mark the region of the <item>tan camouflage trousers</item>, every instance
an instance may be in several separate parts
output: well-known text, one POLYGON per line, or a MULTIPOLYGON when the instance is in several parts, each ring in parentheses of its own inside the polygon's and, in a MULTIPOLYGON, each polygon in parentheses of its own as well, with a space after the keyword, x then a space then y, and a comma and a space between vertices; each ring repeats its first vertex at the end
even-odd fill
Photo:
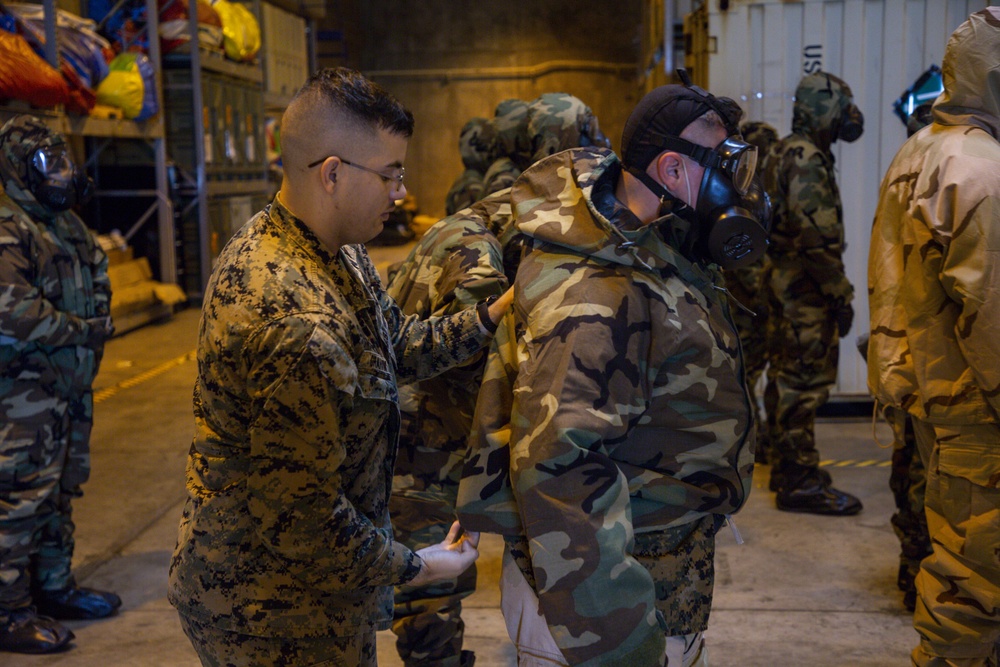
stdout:
POLYGON ((230 632, 198 622, 180 613, 181 627, 191 642, 204 667, 377 667, 376 633, 373 626, 353 636, 310 638, 259 637, 230 632))
POLYGON ((922 638, 912 654, 912 664, 917 667, 982 667, 996 665, 997 643, 1000 639, 1000 424, 953 426, 934 425, 914 419, 914 430, 921 457, 928 463, 925 508, 933 553, 922 561, 916 581, 918 596, 913 625, 922 638))
POLYGON ((775 421, 778 436, 770 444, 775 457, 774 466, 796 464, 814 469, 819 464, 819 453, 815 446, 814 424, 817 410, 827 402, 830 391, 836 381, 839 355, 839 340, 831 304, 801 271, 783 269, 776 266, 770 270, 770 315, 774 324, 773 354, 768 378, 773 380, 776 392, 775 421))
MULTIPOLYGON (((458 578, 420 587, 396 587, 394 594, 394 617, 392 629, 397 638, 396 648, 406 667, 459 667, 462 663, 462 650, 465 626, 461 616, 461 601, 475 591, 477 572, 475 564, 458 578)), ((436 499, 405 497, 393 494, 390 498, 389 507, 395 538, 412 550, 437 544, 445 538, 455 518, 454 512, 455 498, 440 497, 436 499)))
POLYGON ((92 423, 92 396, 89 391, 71 401, 43 395, 37 389, 29 394, 13 391, 0 402, 0 620, 5 615, 5 611, 30 606, 32 591, 60 589, 73 584, 71 562, 75 544, 71 500, 82 495, 81 486, 88 478, 90 469, 89 440, 92 423), (37 399, 28 404, 17 400, 29 395, 37 399))

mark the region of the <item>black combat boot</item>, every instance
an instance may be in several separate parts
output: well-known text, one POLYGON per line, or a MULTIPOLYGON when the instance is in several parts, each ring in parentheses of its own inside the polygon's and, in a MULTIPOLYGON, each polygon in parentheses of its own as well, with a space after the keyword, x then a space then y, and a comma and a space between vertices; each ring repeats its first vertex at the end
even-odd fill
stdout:
POLYGON ((852 515, 862 511, 862 502, 856 497, 832 487, 829 475, 824 471, 795 464, 785 464, 780 471, 776 500, 777 508, 784 511, 829 515, 852 515))
POLYGON ((8 652, 30 654, 43 654, 58 651, 66 647, 75 636, 71 631, 56 620, 38 614, 32 606, 4 613, 6 620, 0 623, 0 652, 8 652))
POLYGON ((113 614, 121 605, 121 598, 114 593, 94 590, 92 589, 72 586, 67 588, 54 591, 48 591, 40 590, 33 593, 33 600, 41 614, 47 615, 60 620, 84 620, 104 618, 113 614))

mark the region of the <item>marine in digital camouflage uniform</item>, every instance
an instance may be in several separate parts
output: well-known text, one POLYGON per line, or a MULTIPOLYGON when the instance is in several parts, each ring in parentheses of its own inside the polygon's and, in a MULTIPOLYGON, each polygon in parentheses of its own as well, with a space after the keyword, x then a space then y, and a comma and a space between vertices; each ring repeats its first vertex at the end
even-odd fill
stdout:
MULTIPOLYGON (((515 305, 501 324, 487 360, 458 496, 458 513, 465 527, 504 535, 507 545, 502 580, 504 615, 512 638, 524 664, 661 666, 673 639, 692 641, 683 664, 706 664, 700 633, 707 625, 713 584, 714 538, 723 516, 739 509, 750 491, 753 461, 752 424, 738 339, 717 267, 681 253, 689 247, 697 226, 657 209, 661 202, 606 148, 579 148, 544 158, 525 171, 509 193, 514 226, 526 243, 515 281, 515 305), (550 636, 543 642, 523 637, 538 621, 538 604, 550 636), (634 213, 622 203, 622 187, 629 190, 634 213)), ((661 108, 642 107, 654 115, 676 117, 675 135, 710 109, 699 92, 673 85, 661 108)), ((651 155, 638 148, 632 158, 640 171, 664 150, 654 148, 651 155)), ((685 190, 678 175, 672 187, 685 190)))
POLYGON ((75 539, 71 500, 81 496, 90 471, 90 435, 93 419, 92 383, 98 370, 105 340, 110 334, 110 284, 107 273, 107 258, 93 233, 72 210, 55 210, 34 196, 41 182, 28 175, 38 151, 50 151, 50 155, 66 154, 66 140, 33 116, 15 116, 0 128, 0 383, 0 651, 43 653, 59 649, 74 636, 69 630, 48 616, 64 619, 100 617, 111 613, 121 604, 117 595, 78 588, 70 569, 75 539))
POLYGON ((1000 42, 1000 8, 990 7, 970 16, 949 38, 942 65, 944 90, 932 107, 933 124, 917 132, 898 151, 883 180, 872 234, 868 269, 871 333, 868 349, 868 383, 877 402, 908 414, 926 470, 925 512, 933 553, 922 561, 916 580, 918 596, 913 622, 921 641, 910 657, 916 667, 994 667, 1000 635, 1000 369, 1000 252, 1000 42))
POLYGON ((396 199, 405 196, 401 170, 413 117, 383 90, 349 69, 337 68, 316 72, 291 102, 281 121, 286 177, 273 202, 252 218, 225 247, 206 290, 200 329, 194 404, 196 430, 186 470, 188 493, 169 576, 168 599, 178 610, 185 630, 205 664, 313 664, 318 656, 332 664, 375 665, 375 630, 389 628, 392 618, 392 587, 420 576, 429 561, 394 539, 388 508, 399 426, 397 383, 430 377, 474 356, 491 337, 476 309, 425 321, 405 317, 385 291, 361 240, 373 237, 396 199), (334 151, 347 144, 361 168, 346 163, 334 151), (301 219, 287 207, 285 198, 306 211, 301 219))
POLYGON ((483 190, 485 173, 491 164, 496 147, 496 135, 491 121, 484 118, 472 118, 464 125, 460 133, 459 142, 459 151, 464 167, 463 173, 455 180, 446 196, 446 214, 450 215, 468 206, 482 198, 484 194, 483 190))
MULTIPOLYGON (((439 542, 454 519, 455 502, 474 409, 480 385, 484 360, 483 356, 437 377, 401 388, 402 427, 390 511, 398 539, 412 549, 439 542)), ((520 250, 510 218, 510 206, 506 193, 496 193, 474 205, 473 210, 444 219, 429 229, 392 277, 386 289, 405 313, 425 317, 451 314, 504 291, 515 272, 520 250)), ((462 599, 475 591, 475 569, 470 569, 459 580, 420 588, 397 588, 394 626, 399 653, 408 667, 472 665, 472 651, 462 651, 464 625, 460 616, 462 599)), ((548 93, 532 102, 529 126, 539 155, 547 155, 577 146, 605 141, 592 110, 576 97, 564 93, 548 93)))
POLYGON ((498 103, 492 121, 497 137, 495 155, 484 176, 483 197, 511 186, 523 170, 531 164, 532 148, 528 127, 529 115, 529 102, 512 98, 498 103))
MULTIPOLYGON (((739 304, 733 311, 733 317, 740 335, 747 375, 747 383, 757 427, 756 461, 766 463, 768 459, 767 454, 770 447, 770 430, 768 426, 773 420, 774 407, 765 405, 768 421, 762 420, 756 388, 768 363, 768 327, 774 325, 769 321, 767 299, 762 283, 765 267, 766 257, 748 266, 725 271, 727 288, 739 304)), ((759 176, 763 170, 764 158, 771 146, 778 141, 777 131, 769 124, 759 121, 749 121, 741 125, 741 132, 745 141, 757 147, 758 151, 757 171, 759 176)))
POLYGON ((779 141, 768 154, 764 168, 764 188, 771 197, 774 211, 768 256, 770 266, 765 277, 772 320, 775 324, 771 374, 776 390, 775 439, 770 443, 772 462, 770 487, 777 492, 777 508, 788 511, 846 515, 861 511, 861 500, 832 486, 829 474, 819 469, 819 454, 815 445, 814 423, 817 410, 825 403, 836 380, 840 339, 851 327, 853 288, 845 273, 843 261, 844 231, 840 196, 836 181, 831 146, 835 140, 855 140, 861 133, 861 114, 854 103, 849 85, 831 74, 821 72, 804 76, 796 89, 791 134, 779 141))

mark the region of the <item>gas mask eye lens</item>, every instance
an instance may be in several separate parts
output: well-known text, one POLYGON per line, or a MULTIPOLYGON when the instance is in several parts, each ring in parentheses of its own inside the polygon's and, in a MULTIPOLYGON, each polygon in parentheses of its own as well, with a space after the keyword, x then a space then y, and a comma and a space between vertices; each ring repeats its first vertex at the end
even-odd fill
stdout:
POLYGON ((72 171, 72 166, 66 151, 58 147, 45 147, 37 150, 34 154, 32 160, 34 166, 42 175, 59 174, 64 174, 72 171))
POLYGON ((730 136, 714 149, 720 157, 720 168, 727 172, 732 181, 735 188, 741 195, 746 194, 756 170, 757 158, 757 147, 730 136))

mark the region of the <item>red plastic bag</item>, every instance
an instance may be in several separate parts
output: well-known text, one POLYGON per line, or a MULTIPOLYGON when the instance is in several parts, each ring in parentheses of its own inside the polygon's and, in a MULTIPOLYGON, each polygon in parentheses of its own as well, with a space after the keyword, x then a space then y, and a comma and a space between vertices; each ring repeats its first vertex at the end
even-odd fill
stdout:
MULTIPOLYGON (((189 24, 189 0, 159 0, 161 52, 167 53, 190 41, 189 24)), ((223 26, 219 14, 204 0, 195 1, 199 34, 198 39, 202 46, 217 48, 223 43, 223 26)))
POLYGON ((26 40, 19 35, 0 30, 0 99, 17 99, 26 101, 36 106, 47 107, 68 103, 70 99, 69 85, 62 75, 34 52, 26 40))

